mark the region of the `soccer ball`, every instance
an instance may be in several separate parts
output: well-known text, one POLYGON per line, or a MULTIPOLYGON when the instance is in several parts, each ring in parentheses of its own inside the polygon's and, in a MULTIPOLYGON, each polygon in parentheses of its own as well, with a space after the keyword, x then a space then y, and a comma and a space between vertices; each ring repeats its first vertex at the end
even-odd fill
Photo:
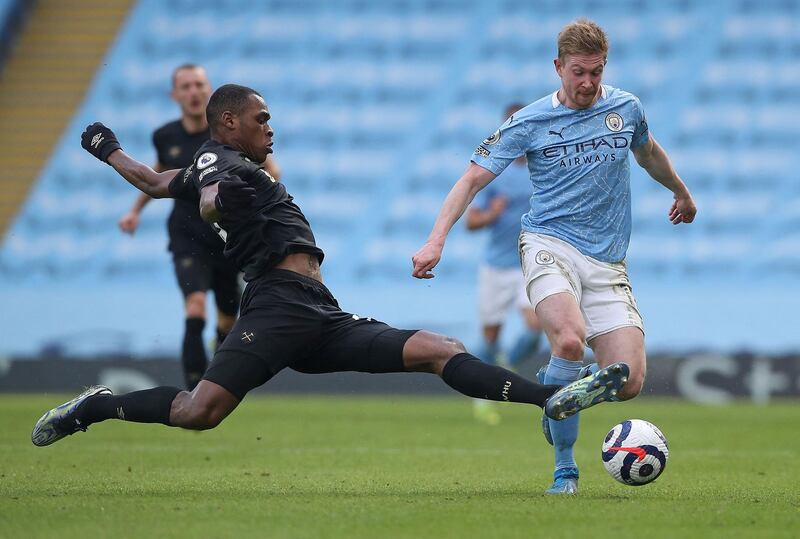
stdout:
POLYGON ((606 436, 602 446, 602 458, 604 466, 611 476, 618 481, 631 486, 638 486, 650 483, 660 476, 666 466, 669 454, 667 440, 659 429, 654 425, 646 421, 638 419, 629 419, 613 427, 606 436))

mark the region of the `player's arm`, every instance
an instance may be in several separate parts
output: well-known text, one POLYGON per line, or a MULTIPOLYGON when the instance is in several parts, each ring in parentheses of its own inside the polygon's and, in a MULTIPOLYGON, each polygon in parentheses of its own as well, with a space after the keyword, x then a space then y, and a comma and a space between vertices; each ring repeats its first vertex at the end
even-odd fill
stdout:
POLYGON ((504 212, 507 205, 507 198, 498 196, 491 199, 488 208, 482 208, 472 205, 467 211, 466 225, 468 230, 477 230, 485 227, 495 222, 500 215, 504 212))
POLYGON ((462 215, 477 193, 492 181, 497 176, 488 170, 474 163, 470 163, 466 171, 449 192, 438 215, 427 241, 412 259, 414 267, 412 274, 415 278, 428 279, 434 276, 430 271, 438 264, 448 234, 452 227, 462 215))
POLYGON ((119 148, 107 157, 106 162, 110 165, 125 179, 135 187, 151 198, 173 198, 169 188, 170 183, 179 171, 178 169, 161 172, 157 172, 148 166, 130 157, 119 148))
POLYGON ((140 215, 143 209, 152 198, 143 193, 139 193, 129 211, 120 218, 118 225, 123 232, 131 234, 134 234, 139 225, 140 215))
POLYGON ((675 199, 669 211, 669 219, 673 224, 690 223, 694 220, 697 210, 695 203, 687 187, 675 171, 667 154, 651 135, 647 141, 634 149, 633 154, 638 164, 647 171, 650 176, 670 190, 673 194, 675 199))
POLYGON ((153 198, 167 198, 171 196, 168 186, 179 170, 164 171, 160 173, 124 153, 113 131, 101 123, 97 122, 86 128, 81 137, 81 144, 83 148, 97 158, 113 167, 121 176, 138 189, 153 198))
POLYGON ((216 207, 215 203, 218 193, 219 183, 217 182, 206 186, 201 189, 200 196, 200 214, 202 219, 208 223, 216 223, 221 219, 222 214, 216 207))
MULTIPOLYGON (((118 223, 119 226, 122 231, 130 234, 134 234, 140 222, 140 216, 144 208, 153 198, 144 193, 139 193, 129 211, 121 217, 118 223)), ((156 172, 163 172, 167 169, 159 162, 157 162, 153 168, 156 172)))

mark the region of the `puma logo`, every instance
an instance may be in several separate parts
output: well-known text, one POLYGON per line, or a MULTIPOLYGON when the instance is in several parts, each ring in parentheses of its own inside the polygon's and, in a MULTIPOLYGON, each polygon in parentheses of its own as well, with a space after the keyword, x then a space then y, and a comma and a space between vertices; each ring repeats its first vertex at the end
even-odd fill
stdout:
POLYGON ((511 385, 511 381, 506 381, 503 388, 502 392, 502 396, 504 401, 508 401, 509 399, 509 392, 511 385))
POLYGON ((560 131, 556 131, 550 130, 548 132, 549 135, 553 135, 557 136, 563 140, 564 140, 564 138, 562 134, 564 129, 563 126, 562 129, 560 131))

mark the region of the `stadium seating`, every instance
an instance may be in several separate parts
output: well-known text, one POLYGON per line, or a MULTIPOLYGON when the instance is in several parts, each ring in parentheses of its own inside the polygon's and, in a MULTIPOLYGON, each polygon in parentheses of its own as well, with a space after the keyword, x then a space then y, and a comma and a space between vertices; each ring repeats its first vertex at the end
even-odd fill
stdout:
MULTIPOLYGON (((796 118, 800 68, 800 1, 619 0, 543 1, 504 0, 493 2, 404 0, 327 2, 322 0, 241 0, 175 1, 141 0, 133 10, 78 113, 64 134, 0 250, 0 277, 5 283, 67 286, 118 283, 174 288, 163 225, 170 204, 152 203, 135 238, 122 237, 115 225, 135 197, 134 190, 80 150, 78 136, 86 122, 100 119, 114 128, 130 154, 154 161, 150 135, 154 128, 178 114, 168 95, 170 70, 187 61, 205 64, 215 85, 233 81, 261 89, 274 116, 276 158, 283 169, 285 184, 307 214, 328 257, 324 266, 327 282, 376 286, 409 278, 411 256, 424 240, 443 197, 464 168, 475 145, 501 123, 501 110, 511 101, 530 102, 554 90, 559 82, 552 68, 555 36, 564 23, 587 12, 607 29, 613 43, 605 81, 641 96, 654 135, 669 151, 678 170, 694 190, 702 211, 697 224, 679 231, 664 218, 672 197, 636 167, 632 167, 634 236, 628 258, 632 273, 645 285, 668 277, 678 282, 722 282, 758 276, 760 281, 795 275, 800 268, 800 182, 795 167, 800 131, 796 118)), ((472 288, 483 237, 456 227, 438 273, 453 283, 472 288)))

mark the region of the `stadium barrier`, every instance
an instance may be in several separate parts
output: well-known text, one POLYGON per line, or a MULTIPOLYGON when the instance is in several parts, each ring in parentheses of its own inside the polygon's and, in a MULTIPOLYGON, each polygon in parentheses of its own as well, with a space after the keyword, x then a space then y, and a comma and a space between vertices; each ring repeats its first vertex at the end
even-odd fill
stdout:
MULTIPOLYGON (((643 395, 679 397, 706 404, 722 404, 735 399, 745 399, 764 404, 775 398, 800 398, 800 355, 762 356, 748 353, 734 354, 698 353, 681 356, 651 355, 648 361, 648 376, 643 395)), ((49 359, 0 359, 0 392, 74 392, 87 385, 100 384, 109 386, 116 392, 126 392, 161 385, 183 386, 179 361, 174 359, 158 358, 143 360, 120 358, 78 359, 61 358, 49 359)), ((396 374, 374 375, 355 373, 342 373, 319 375, 304 375, 287 369, 256 391, 264 393, 365 394, 453 394, 449 388, 435 377, 424 374, 396 374)), ((536 370, 547 358, 543 356, 537 361, 531 361, 523 366, 522 373, 532 378, 536 370)))

